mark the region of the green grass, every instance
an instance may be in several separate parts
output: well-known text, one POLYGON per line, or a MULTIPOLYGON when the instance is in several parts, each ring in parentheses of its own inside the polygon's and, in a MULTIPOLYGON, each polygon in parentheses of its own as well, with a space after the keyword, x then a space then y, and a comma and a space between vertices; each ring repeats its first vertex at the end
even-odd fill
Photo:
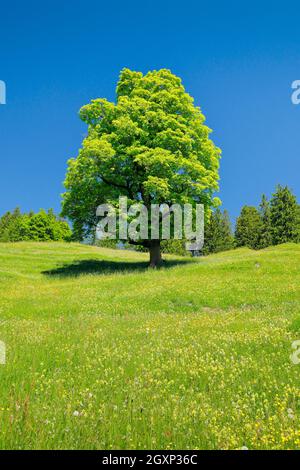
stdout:
POLYGON ((0 449, 61 449, 65 448, 104 449, 163 449, 270 448, 300 448, 300 367, 290 362, 291 342, 300 338, 300 245, 289 244, 256 252, 242 249, 195 260, 169 257, 162 270, 147 270, 147 256, 143 254, 90 247, 77 244, 0 243, 0 339, 7 344, 7 362, 0 366, 0 449))

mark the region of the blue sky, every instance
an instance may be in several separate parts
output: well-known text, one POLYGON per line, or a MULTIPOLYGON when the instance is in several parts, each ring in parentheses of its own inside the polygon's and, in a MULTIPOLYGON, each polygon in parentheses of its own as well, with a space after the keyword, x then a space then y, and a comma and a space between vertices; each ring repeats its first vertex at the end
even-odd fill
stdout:
POLYGON ((240 1, 136 1, 121 2, 81 1, 13 1, 0 3, 0 80, 5 80, 7 87, 7 105, 0 105, 0 214, 18 205, 24 210, 54 207, 59 210, 67 159, 76 155, 86 130, 85 125, 78 119, 78 109, 92 98, 103 97, 114 100, 119 71, 124 67, 145 72, 151 69, 168 68, 181 77, 187 90, 201 107, 213 132, 212 137, 223 152, 221 163, 220 197, 234 219, 243 204, 257 204, 263 192, 270 194, 277 183, 290 185, 300 200, 300 107, 291 103, 291 83, 300 77, 300 28, 299 7, 296 2, 285 3, 253 1, 246 6, 240 1))

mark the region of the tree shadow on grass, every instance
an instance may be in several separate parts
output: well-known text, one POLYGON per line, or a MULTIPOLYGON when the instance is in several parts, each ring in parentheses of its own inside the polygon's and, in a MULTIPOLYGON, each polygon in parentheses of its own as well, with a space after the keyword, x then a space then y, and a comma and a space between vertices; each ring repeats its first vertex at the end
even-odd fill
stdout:
MULTIPOLYGON (((55 277, 77 277, 82 275, 99 274, 127 273, 138 272, 145 272, 149 269, 149 262, 128 262, 116 261, 98 260, 88 259, 86 260, 73 261, 72 263, 67 263, 50 270, 43 271, 42 274, 55 277)), ((164 261, 159 269, 171 268, 171 267, 188 264, 194 261, 183 259, 181 260, 168 260, 164 261)))

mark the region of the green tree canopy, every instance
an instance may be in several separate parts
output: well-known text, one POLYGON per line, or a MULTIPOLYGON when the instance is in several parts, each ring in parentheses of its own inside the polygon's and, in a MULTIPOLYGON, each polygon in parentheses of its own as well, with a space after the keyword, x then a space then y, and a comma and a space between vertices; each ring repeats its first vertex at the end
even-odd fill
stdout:
MULTIPOLYGON (((98 205, 108 202, 117 207, 119 196, 127 196, 131 202, 141 202, 149 208, 151 204, 171 203, 203 203, 207 211, 220 202, 212 195, 218 190, 218 174, 220 151, 210 138, 211 131, 205 124, 205 119, 199 107, 194 106, 193 99, 185 90, 180 79, 168 70, 150 71, 146 75, 123 68, 117 87, 116 104, 103 99, 94 99, 80 110, 80 117, 88 126, 88 133, 76 158, 69 160, 65 183, 66 191, 63 197, 63 214, 72 220, 76 236, 81 238, 95 228, 96 220, 95 213, 98 205)), ((150 248, 150 255, 155 252, 154 266, 160 259, 159 240, 140 240, 140 244, 150 248)))
POLYGON ((27 214, 22 214, 19 208, 16 208, 12 213, 8 212, 0 218, 0 241, 5 242, 27 241, 31 240, 38 241, 51 241, 70 240, 72 232, 67 222, 58 218, 51 208, 47 213, 45 210, 41 210, 37 213, 30 212, 27 214))
POLYGON ((5 242, 11 241, 12 242, 20 240, 22 238, 23 228, 21 223, 22 217, 20 209, 18 207, 12 212, 8 211, 1 217, 0 222, 0 241, 5 242))

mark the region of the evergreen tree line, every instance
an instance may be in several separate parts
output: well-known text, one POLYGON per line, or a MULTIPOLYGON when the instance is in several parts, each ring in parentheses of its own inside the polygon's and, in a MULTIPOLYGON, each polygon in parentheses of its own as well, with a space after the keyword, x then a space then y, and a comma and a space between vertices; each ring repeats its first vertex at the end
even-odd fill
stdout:
POLYGON ((236 222, 235 231, 233 235, 229 216, 227 211, 222 212, 218 209, 213 212, 209 222, 206 226, 203 254, 208 254, 231 249, 235 247, 241 247, 245 246, 254 249, 261 249, 273 245, 289 242, 300 242, 300 207, 295 196, 288 187, 284 187, 279 185, 269 201, 263 194, 259 208, 252 206, 244 206, 236 222))
POLYGON ((58 241, 62 240, 67 241, 71 240, 72 232, 67 222, 57 217, 51 208, 47 211, 41 210, 37 213, 32 212, 26 213, 21 213, 20 209, 16 208, 14 211, 5 213, 0 219, 0 242, 10 242, 27 241, 31 240, 36 241, 58 241))
MULTIPOLYGON (((288 242, 300 242, 300 207, 295 196, 288 187, 283 187, 279 185, 269 201, 263 194, 259 208, 252 206, 244 206, 236 222, 235 230, 233 234, 228 212, 217 209, 212 213, 210 219, 205 228, 205 241, 202 254, 209 254, 245 246, 253 249, 257 249, 288 242)), ((47 211, 41 210, 37 213, 22 213, 17 207, 14 211, 5 213, 0 219, 0 242, 35 241, 57 241, 61 240, 70 241, 74 236, 67 222, 55 215, 52 209, 47 211)), ((185 240, 164 240, 161 244, 162 252, 185 255, 185 240)))

